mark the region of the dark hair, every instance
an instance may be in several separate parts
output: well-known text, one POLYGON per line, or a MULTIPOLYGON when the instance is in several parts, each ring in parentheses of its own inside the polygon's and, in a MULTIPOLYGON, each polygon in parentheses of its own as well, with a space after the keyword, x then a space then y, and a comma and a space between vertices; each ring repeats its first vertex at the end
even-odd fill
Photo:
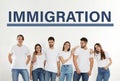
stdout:
POLYGON ((81 41, 88 42, 88 39, 85 37, 83 37, 79 40, 81 41))
POLYGON ((36 44, 34 48, 35 49, 34 54, 35 56, 37 54, 36 47, 39 46, 41 50, 39 51, 42 52, 42 46, 40 44, 36 44))
POLYGON ((101 44, 100 43, 96 43, 94 46, 94 52, 98 54, 99 52, 100 51, 97 51, 95 47, 96 45, 100 47, 101 48, 100 52, 101 51, 101 60, 104 59, 106 59, 105 53, 103 49, 102 48, 101 44))
POLYGON ((21 37, 22 37, 22 40, 24 40, 24 36, 21 34, 20 34, 16 36, 18 37, 16 38, 21 37))
POLYGON ((63 50, 62 48, 63 52, 65 48, 64 47, 64 46, 67 42, 70 46, 68 50, 66 51, 70 51, 71 45, 69 41, 66 41, 63 45, 63 50))
POLYGON ((55 41, 54 37, 50 37, 49 36, 48 41, 51 40, 55 41))

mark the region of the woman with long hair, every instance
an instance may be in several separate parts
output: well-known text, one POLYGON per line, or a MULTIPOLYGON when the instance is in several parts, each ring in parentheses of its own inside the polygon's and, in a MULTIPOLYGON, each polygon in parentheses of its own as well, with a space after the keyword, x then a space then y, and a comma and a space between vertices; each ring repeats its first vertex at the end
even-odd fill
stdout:
POLYGON ((66 77, 66 81, 71 81, 73 72, 72 62, 72 58, 73 54, 70 49, 71 47, 71 45, 69 41, 67 41, 63 44, 63 48, 59 56, 59 58, 62 64, 61 69, 59 81, 64 81, 66 77))
POLYGON ((40 44, 36 44, 35 47, 35 51, 34 51, 31 63, 30 68, 30 79, 34 81, 44 81, 44 70, 45 60, 45 56, 42 52, 42 48, 40 44))
POLYGON ((94 46, 94 50, 96 61, 97 59, 98 69, 98 73, 96 81, 109 81, 110 76, 110 72, 109 67, 112 63, 112 60, 108 53, 104 51, 100 43, 96 43, 94 46))

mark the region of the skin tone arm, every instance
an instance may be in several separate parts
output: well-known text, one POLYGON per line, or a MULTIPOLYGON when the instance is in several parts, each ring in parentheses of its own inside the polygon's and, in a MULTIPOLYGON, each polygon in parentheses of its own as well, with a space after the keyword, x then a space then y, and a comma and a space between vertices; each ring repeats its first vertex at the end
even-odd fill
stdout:
POLYGON ((80 69, 78 67, 78 63, 77 62, 78 56, 76 55, 74 55, 75 50, 81 46, 77 46, 73 48, 71 52, 72 52, 73 56, 73 61, 77 74, 80 74, 80 69))
POLYGON ((32 81, 32 72, 33 66, 33 62, 31 60, 30 69, 30 78, 32 81))
POLYGON ((60 76, 60 61, 57 61, 57 70, 58 68, 57 76, 60 76))
POLYGON ((79 47, 77 46, 71 50, 71 55, 66 59, 65 59, 61 56, 59 56, 59 58, 62 63, 63 64, 64 64, 71 59, 74 54, 74 51, 79 47))
POLYGON ((8 58, 9 63, 12 64, 12 54, 9 53, 8 58))
POLYGON ((112 63, 112 59, 110 57, 109 59, 109 64, 105 67, 103 67, 107 70, 112 63))
POLYGON ((35 61, 34 61, 36 58, 34 54, 32 57, 32 58, 30 66, 30 78, 32 81, 32 73, 33 65, 35 61))
POLYGON ((28 65, 29 64, 31 57, 30 55, 27 56, 26 65, 28 65))
MULTIPOLYGON (((90 77, 92 71, 94 62, 94 58, 93 57, 89 59, 90 63, 90 71, 88 73, 90 77)), ((94 52, 91 48, 90 50, 90 54, 93 54, 94 52)))
POLYGON ((88 59, 90 60, 90 70, 88 74, 89 74, 90 77, 93 67, 94 61, 94 59, 92 58, 88 59))
POLYGON ((66 59, 65 59, 61 56, 59 57, 61 62, 63 63, 61 64, 64 64, 71 59, 72 55, 69 56, 71 57, 69 57, 66 59))
POLYGON ((77 74, 80 74, 80 69, 78 67, 78 63, 77 62, 78 56, 74 55, 73 57, 73 61, 77 74))

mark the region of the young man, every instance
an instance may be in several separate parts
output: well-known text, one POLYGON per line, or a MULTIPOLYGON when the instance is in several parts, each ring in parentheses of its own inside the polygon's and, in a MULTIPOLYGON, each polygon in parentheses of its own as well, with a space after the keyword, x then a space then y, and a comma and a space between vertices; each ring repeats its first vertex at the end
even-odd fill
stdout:
POLYGON ((45 81, 51 81, 49 80, 53 81, 56 81, 56 73, 58 77, 60 74, 60 64, 59 59, 58 52, 54 47, 55 40, 54 37, 49 37, 48 40, 49 47, 45 52, 46 57, 46 61, 45 70, 46 70, 45 75, 45 81))
POLYGON ((30 60, 30 55, 29 50, 24 44, 23 46, 24 36, 20 34, 20 35, 17 36, 17 41, 18 43, 12 47, 11 51, 8 56, 8 61, 9 59, 10 64, 12 64, 12 81, 18 81, 19 77, 18 77, 20 73, 22 75, 23 81, 30 81, 29 78, 28 69, 27 71, 27 66, 30 60), (26 58, 27 56, 27 60, 26 58))
POLYGON ((88 42, 87 38, 84 37, 80 39, 80 44, 81 46, 75 50, 74 57, 73 59, 75 68, 76 71, 74 72, 73 81, 79 81, 82 76, 82 81, 88 81, 89 77, 91 74, 93 66, 93 64, 94 60, 93 62, 94 58, 93 60, 94 55, 92 49, 88 49, 87 46, 87 42, 88 42))

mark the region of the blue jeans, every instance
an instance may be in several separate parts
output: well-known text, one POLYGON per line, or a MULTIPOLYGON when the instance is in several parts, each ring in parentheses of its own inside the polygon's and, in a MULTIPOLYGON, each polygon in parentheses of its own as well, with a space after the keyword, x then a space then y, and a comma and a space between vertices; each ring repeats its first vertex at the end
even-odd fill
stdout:
POLYGON ((23 81, 30 81, 29 76, 27 69, 12 69, 12 81, 18 81, 19 76, 18 78, 19 74, 21 74, 22 75, 23 81))
POLYGON ((83 73, 77 74, 76 70, 74 73, 73 80, 74 81, 79 81, 82 75, 82 81, 88 81, 89 77, 88 73, 83 73))
POLYGON ((109 69, 105 70, 104 68, 98 68, 98 73, 96 81, 108 81, 110 76, 110 72, 109 69))
POLYGON ((32 71, 32 73, 33 81, 44 81, 44 70, 41 68, 39 68, 32 71))
POLYGON ((45 81, 50 81, 51 78, 51 81, 56 81, 56 73, 48 71, 45 71, 45 81))
POLYGON ((73 71, 72 65, 62 65, 61 70, 59 81, 64 81, 65 79, 66 76, 66 81, 71 81, 72 77, 73 71))

